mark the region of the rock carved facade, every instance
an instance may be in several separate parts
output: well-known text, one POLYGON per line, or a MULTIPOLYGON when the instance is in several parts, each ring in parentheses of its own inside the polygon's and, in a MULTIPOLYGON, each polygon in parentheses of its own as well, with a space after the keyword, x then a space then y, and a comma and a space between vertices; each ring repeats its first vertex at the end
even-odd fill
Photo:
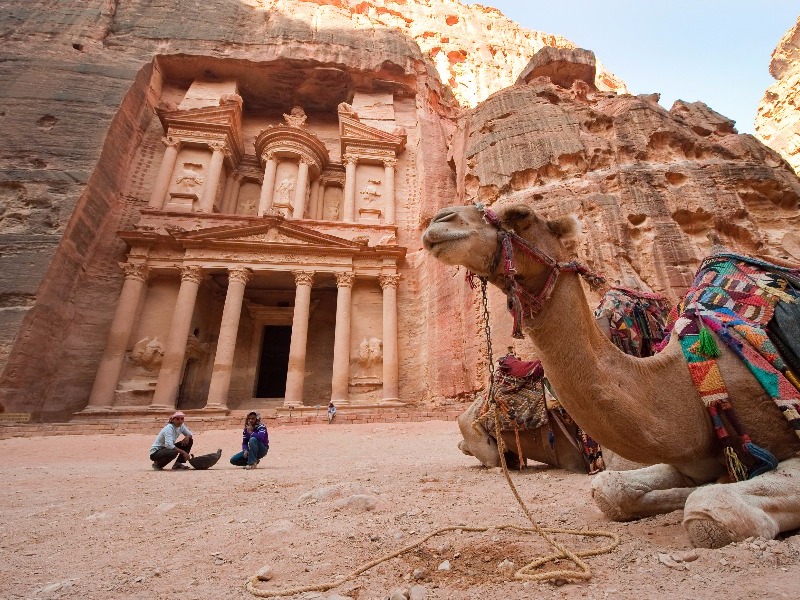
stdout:
MULTIPOLYGON (((471 396, 486 383, 480 300, 460 275, 425 257, 418 237, 441 207, 474 201, 527 201, 546 217, 577 213, 585 225, 574 250, 589 266, 626 285, 650 288, 676 298, 686 287, 714 232, 731 249, 800 260, 799 181, 779 155, 750 136, 737 135, 732 122, 701 103, 660 107, 657 95, 633 96, 593 58, 561 37, 522 30, 493 9, 449 0, 213 0, 207 3, 84 0, 29 1, 0 16, 7 29, 3 98, 4 147, 0 151, 0 310, 0 408, 42 419, 67 419, 74 415, 160 414, 176 407, 213 413, 270 406, 311 407, 328 403, 438 405, 471 396)), ((509 346, 510 331, 502 297, 491 296, 494 347, 509 346)))

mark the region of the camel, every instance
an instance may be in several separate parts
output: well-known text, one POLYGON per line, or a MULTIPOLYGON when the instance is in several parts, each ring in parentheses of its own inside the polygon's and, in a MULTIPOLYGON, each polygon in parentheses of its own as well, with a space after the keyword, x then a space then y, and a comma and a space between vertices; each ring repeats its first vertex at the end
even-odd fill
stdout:
POLYGON ((600 332, 589 308, 580 277, 591 275, 573 263, 564 263, 568 254, 562 241, 577 233, 577 220, 569 217, 545 221, 526 204, 512 204, 491 213, 480 206, 455 206, 438 211, 423 235, 423 245, 430 255, 448 265, 461 265, 502 289, 515 282, 531 308, 519 324, 532 342, 563 407, 584 430, 602 445, 627 459, 652 466, 630 471, 606 471, 594 477, 590 491, 597 505, 611 519, 623 521, 684 509, 683 525, 693 546, 719 547, 751 537, 770 539, 800 526, 800 441, 776 405, 742 362, 722 343, 717 343, 721 354, 717 360, 742 429, 779 461, 777 468, 753 478, 729 483, 722 444, 716 440, 713 423, 693 382, 677 336, 673 336, 660 353, 646 359, 625 355, 600 332), (515 253, 513 279, 506 279, 501 259, 502 243, 508 231, 516 235, 533 250, 515 253))
MULTIPOLYGON (((597 325, 604 335, 626 353, 638 356, 649 356, 653 354, 652 345, 663 340, 669 306, 664 297, 657 294, 619 287, 611 287, 605 294, 594 312, 597 325), (634 315, 636 310, 642 315, 638 321, 634 315), (641 320, 648 322, 641 326, 641 320)), ((570 417, 563 418, 547 410, 548 423, 537 428, 521 430, 517 438, 511 431, 503 433, 506 462, 517 467, 520 463, 519 450, 524 458, 576 473, 587 473, 587 465, 578 441, 579 429, 570 417)), ((463 438, 457 445, 464 454, 476 457, 484 467, 497 467, 501 464, 495 431, 487 429, 478 418, 485 400, 481 396, 456 419, 463 438)), ((642 467, 646 465, 626 460, 605 448, 599 467, 615 470, 628 470, 642 467)))

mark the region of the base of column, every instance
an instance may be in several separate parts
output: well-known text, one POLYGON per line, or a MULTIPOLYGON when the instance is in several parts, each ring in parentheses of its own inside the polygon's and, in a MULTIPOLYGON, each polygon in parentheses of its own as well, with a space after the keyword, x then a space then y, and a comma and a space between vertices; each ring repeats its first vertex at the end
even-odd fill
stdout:
POLYGON ((378 401, 378 406, 404 406, 407 404, 401 401, 396 397, 394 398, 384 398, 378 401))
POLYGON ((113 407, 109 405, 110 406, 88 406, 79 412, 75 413, 75 416, 106 414, 110 413, 114 411, 113 407))
POLYGON ((231 411, 225 404, 206 404, 206 406, 201 409, 204 413, 211 412, 227 414, 231 411))
POLYGON ((177 410, 174 406, 162 405, 157 405, 149 405, 145 410, 152 412, 176 411, 177 410))
POLYGON ((282 405, 283 408, 290 408, 292 409, 301 407, 305 406, 301 403, 303 402, 284 400, 283 404, 282 405))

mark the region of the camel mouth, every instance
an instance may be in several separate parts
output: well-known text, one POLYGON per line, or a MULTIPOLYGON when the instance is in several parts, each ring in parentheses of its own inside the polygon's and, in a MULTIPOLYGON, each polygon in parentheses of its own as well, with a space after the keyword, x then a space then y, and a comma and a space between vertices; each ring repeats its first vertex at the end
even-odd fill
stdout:
POLYGON ((437 254, 449 243, 463 239, 469 236, 469 232, 460 232, 444 231, 437 227, 436 224, 432 224, 424 234, 422 239, 424 248, 429 252, 437 254))

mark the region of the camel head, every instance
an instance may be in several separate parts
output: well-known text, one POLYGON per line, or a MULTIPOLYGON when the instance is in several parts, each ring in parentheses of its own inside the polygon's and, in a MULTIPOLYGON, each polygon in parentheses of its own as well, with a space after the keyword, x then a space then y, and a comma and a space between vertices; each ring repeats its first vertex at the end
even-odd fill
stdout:
MULTIPOLYGON (((502 272, 500 243, 502 231, 512 232, 557 262, 562 260, 566 253, 560 239, 577 232, 577 221, 570 217, 550 221, 542 219, 526 204, 514 204, 505 206, 497 210, 495 223, 491 222, 482 208, 474 205, 447 207, 437 212, 423 235, 423 245, 428 252, 442 262, 452 265, 462 265, 477 275, 487 277, 493 282, 502 272)), ((524 252, 515 252, 515 267, 517 275, 522 279, 534 278, 548 271, 548 265, 539 261, 530 259, 524 252)))

